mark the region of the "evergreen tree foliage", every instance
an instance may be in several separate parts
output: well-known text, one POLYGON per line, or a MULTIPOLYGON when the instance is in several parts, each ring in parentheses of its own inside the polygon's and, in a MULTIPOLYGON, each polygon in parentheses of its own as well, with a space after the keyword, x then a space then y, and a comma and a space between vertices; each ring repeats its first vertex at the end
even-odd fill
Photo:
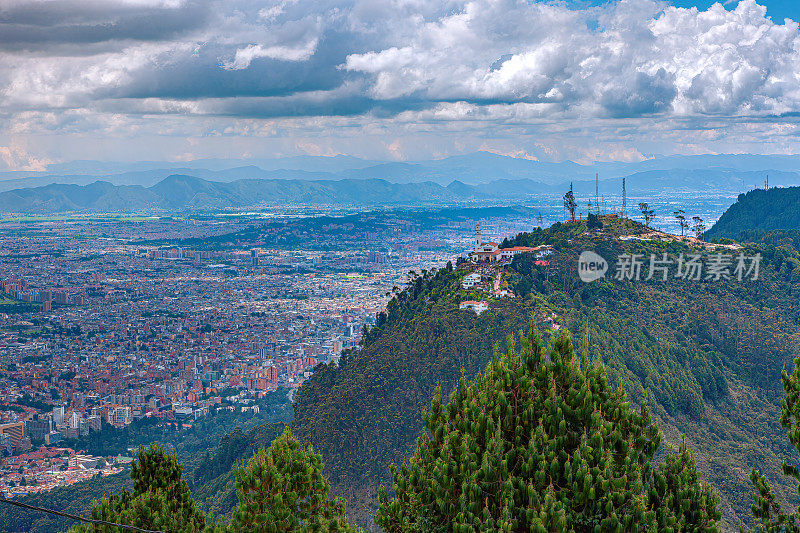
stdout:
POLYGON ((719 498, 707 483, 702 482, 691 452, 682 440, 677 454, 668 454, 666 460, 656 469, 648 490, 648 505, 655 513, 657 531, 703 532, 716 530, 716 522, 722 517, 718 509, 719 498))
POLYGON ((313 451, 313 447, 303 448, 287 428, 283 434, 275 439, 267 451, 262 447, 248 463, 238 468, 236 482, 239 505, 233 512, 228 531, 235 532, 344 532, 355 531, 348 527, 344 503, 341 499, 329 500, 328 495, 330 486, 322 473, 323 465, 321 456, 313 451))
MULTIPOLYGON (((196 506, 189 489, 182 475, 182 467, 174 453, 167 454, 163 447, 151 446, 141 449, 131 471, 131 476, 134 485, 132 493, 126 490, 106 496, 92 508, 91 518, 134 526, 145 529, 163 531, 203 531, 206 527, 206 517, 196 506)), ((117 533, 117 527, 90 524, 77 526, 69 530, 75 533, 117 533)))
POLYGON ((587 216, 587 228, 590 230, 603 228, 603 224, 599 216, 598 216, 593 213, 589 213, 587 216))
MULTIPOLYGON (((754 468, 751 472, 750 479, 754 486, 756 491, 752 498, 754 502, 751 508, 757 524, 751 531, 764 532, 784 532, 795 533, 800 532, 800 507, 795 512, 785 513, 776 499, 768 480, 754 468)), ((789 376, 784 368, 781 379, 786 396, 782 402, 781 424, 786 430, 791 445, 800 452, 800 371, 800 356, 795 361, 794 371, 789 376)), ((783 474, 790 478, 800 494, 800 465, 783 463, 783 474)))
POLYGON ((427 431, 418 438, 415 455, 400 467, 392 466, 394 497, 391 501, 382 485, 375 521, 388 532, 464 531, 717 531, 719 500, 708 485, 700 480, 686 446, 654 471, 650 462, 660 443, 659 431, 644 403, 639 411, 632 408, 622 387, 611 388, 602 362, 588 360, 588 338, 580 363, 567 333, 555 338, 547 355, 532 325, 528 337, 521 337, 519 353, 511 341, 505 355, 496 354, 486 370, 467 386, 463 377, 445 407, 440 388, 424 415, 427 431))
POLYGON ((796 230, 800 225, 800 187, 786 187, 767 190, 758 189, 739 195, 737 202, 728 208, 714 225, 706 233, 709 238, 738 238, 741 232, 759 230, 796 230))

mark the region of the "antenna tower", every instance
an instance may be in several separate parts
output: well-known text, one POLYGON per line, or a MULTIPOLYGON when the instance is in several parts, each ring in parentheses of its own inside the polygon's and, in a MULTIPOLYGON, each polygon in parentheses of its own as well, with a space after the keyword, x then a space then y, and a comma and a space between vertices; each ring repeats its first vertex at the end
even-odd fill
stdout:
POLYGON ((623 176, 622 183, 622 215, 624 219, 626 216, 626 180, 623 176))
POLYGON ((596 205, 598 216, 600 213, 600 211, 598 203, 599 190, 598 181, 598 173, 596 173, 596 188, 595 203, 595 207, 596 205))

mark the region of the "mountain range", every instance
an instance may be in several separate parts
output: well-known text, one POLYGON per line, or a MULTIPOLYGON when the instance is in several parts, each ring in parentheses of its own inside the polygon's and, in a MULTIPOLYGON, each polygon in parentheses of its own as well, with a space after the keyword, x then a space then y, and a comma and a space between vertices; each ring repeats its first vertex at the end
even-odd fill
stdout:
POLYGON ((91 161, 78 161, 48 165, 45 171, 0 171, 0 191, 59 183, 85 185, 100 180, 117 185, 138 185, 150 187, 172 174, 182 174, 223 182, 245 179, 286 179, 309 180, 382 179, 396 183, 431 181, 444 185, 457 181, 475 185, 500 180, 530 180, 549 185, 556 185, 571 181, 593 181, 596 174, 605 179, 616 178, 655 171, 664 172, 724 171, 742 177, 744 190, 763 184, 767 173, 775 184, 780 186, 781 172, 794 174, 800 170, 800 156, 724 155, 678 156, 659 157, 632 162, 600 162, 584 165, 569 161, 554 163, 505 156, 487 152, 477 152, 442 159, 411 162, 366 160, 350 156, 303 156, 269 159, 203 159, 185 162, 145 161, 131 163, 91 161))
MULTIPOLYGON (((574 163, 554 164, 531 161, 484 153, 469 156, 425 163, 385 163, 368 166, 357 166, 372 163, 354 158, 330 158, 333 167, 327 171, 318 170, 323 158, 292 160, 298 168, 269 170, 254 165, 225 168, 221 161, 206 161, 214 170, 201 168, 149 169, 144 166, 102 178, 88 174, 42 175, 0 180, 0 214, 41 215, 74 212, 129 213, 207 211, 278 206, 362 206, 491 203, 526 200, 538 194, 559 197, 572 186, 577 195, 590 196, 595 193, 620 197, 622 182, 619 177, 597 180, 587 175, 587 169, 606 165, 605 171, 639 170, 624 176, 629 197, 675 194, 733 195, 759 187, 768 171, 749 169, 759 164, 794 168, 792 158, 736 157, 732 160, 671 158, 660 160, 665 169, 647 169, 646 161, 635 166, 608 163, 585 168, 574 163), (711 167, 712 162, 736 163, 736 168, 711 167)), ((800 185, 800 171, 769 169, 770 184, 777 186, 800 185)), ((57 167, 67 171, 105 170, 126 168, 103 163, 84 163, 57 167)))

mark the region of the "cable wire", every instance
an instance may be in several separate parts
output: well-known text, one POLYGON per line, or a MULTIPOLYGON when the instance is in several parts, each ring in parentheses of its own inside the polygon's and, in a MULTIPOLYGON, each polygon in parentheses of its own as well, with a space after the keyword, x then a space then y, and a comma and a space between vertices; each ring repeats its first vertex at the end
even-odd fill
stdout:
POLYGON ((148 530, 129 525, 115 523, 107 521, 88 518, 50 509, 42 508, 6 498, 0 497, 0 502, 7 503, 24 509, 38 511, 83 522, 100 525, 104 525, 116 527, 127 530, 143 533, 165 533, 157 530, 148 530))

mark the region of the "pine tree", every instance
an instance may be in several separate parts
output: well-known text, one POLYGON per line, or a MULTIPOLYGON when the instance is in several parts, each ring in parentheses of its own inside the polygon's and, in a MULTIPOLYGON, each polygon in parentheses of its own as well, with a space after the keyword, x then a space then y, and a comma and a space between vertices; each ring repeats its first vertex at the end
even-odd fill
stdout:
POLYGON ((547 355, 531 325, 529 336, 521 338, 519 354, 512 341, 506 354, 496 354, 484 372, 468 385, 463 377, 445 407, 440 387, 424 417, 427 431, 418 438, 415 455, 400 467, 392 466, 394 497, 391 501, 382 485, 375 521, 388 532, 564 531, 716 531, 718 500, 708 485, 701 482, 685 444, 679 454, 654 471, 650 462, 660 443, 660 434, 645 405, 633 410, 622 387, 610 387, 602 361, 590 362, 586 339, 583 356, 579 362, 567 333, 554 340, 547 355))
POLYGON ((266 452, 263 447, 247 464, 238 468, 236 483, 239 505, 233 512, 229 526, 230 532, 353 532, 347 522, 344 502, 339 499, 330 500, 328 496, 330 485, 322 474, 323 466, 321 456, 310 447, 303 449, 288 429, 275 440, 266 452))
MULTIPOLYGON (((145 449, 140 449, 137 460, 132 467, 131 476, 134 483, 133 492, 124 491, 107 495, 92 509, 91 518, 129 525, 149 530, 198 532, 206 530, 206 516, 197 508, 186 483, 182 476, 182 465, 177 461, 174 451, 168 455, 162 447, 151 446, 145 449)), ((118 527, 92 525, 78 525, 70 530, 74 533, 118 533, 118 527)))
MULTIPOLYGON (((751 531, 764 532, 780 532, 795 533, 800 532, 800 508, 791 513, 784 513, 779 502, 777 502, 768 481, 755 468, 751 470, 750 479, 756 491, 753 497, 754 502, 751 508, 757 524, 751 531)), ((794 360, 795 368, 790 377, 784 369, 781 376, 782 384, 786 395, 782 403, 781 425, 786 429, 790 443, 800 452, 800 371, 800 356, 794 360)), ((800 494, 800 465, 783 463, 783 469, 784 475, 792 477, 797 485, 797 490, 800 494)))
POLYGON ((708 484, 701 482, 691 453, 683 439, 676 454, 669 454, 664 462, 654 472, 654 476, 648 492, 648 505, 656 514, 657 531, 703 532, 715 530, 715 523, 721 516, 718 510, 719 499, 708 484))

